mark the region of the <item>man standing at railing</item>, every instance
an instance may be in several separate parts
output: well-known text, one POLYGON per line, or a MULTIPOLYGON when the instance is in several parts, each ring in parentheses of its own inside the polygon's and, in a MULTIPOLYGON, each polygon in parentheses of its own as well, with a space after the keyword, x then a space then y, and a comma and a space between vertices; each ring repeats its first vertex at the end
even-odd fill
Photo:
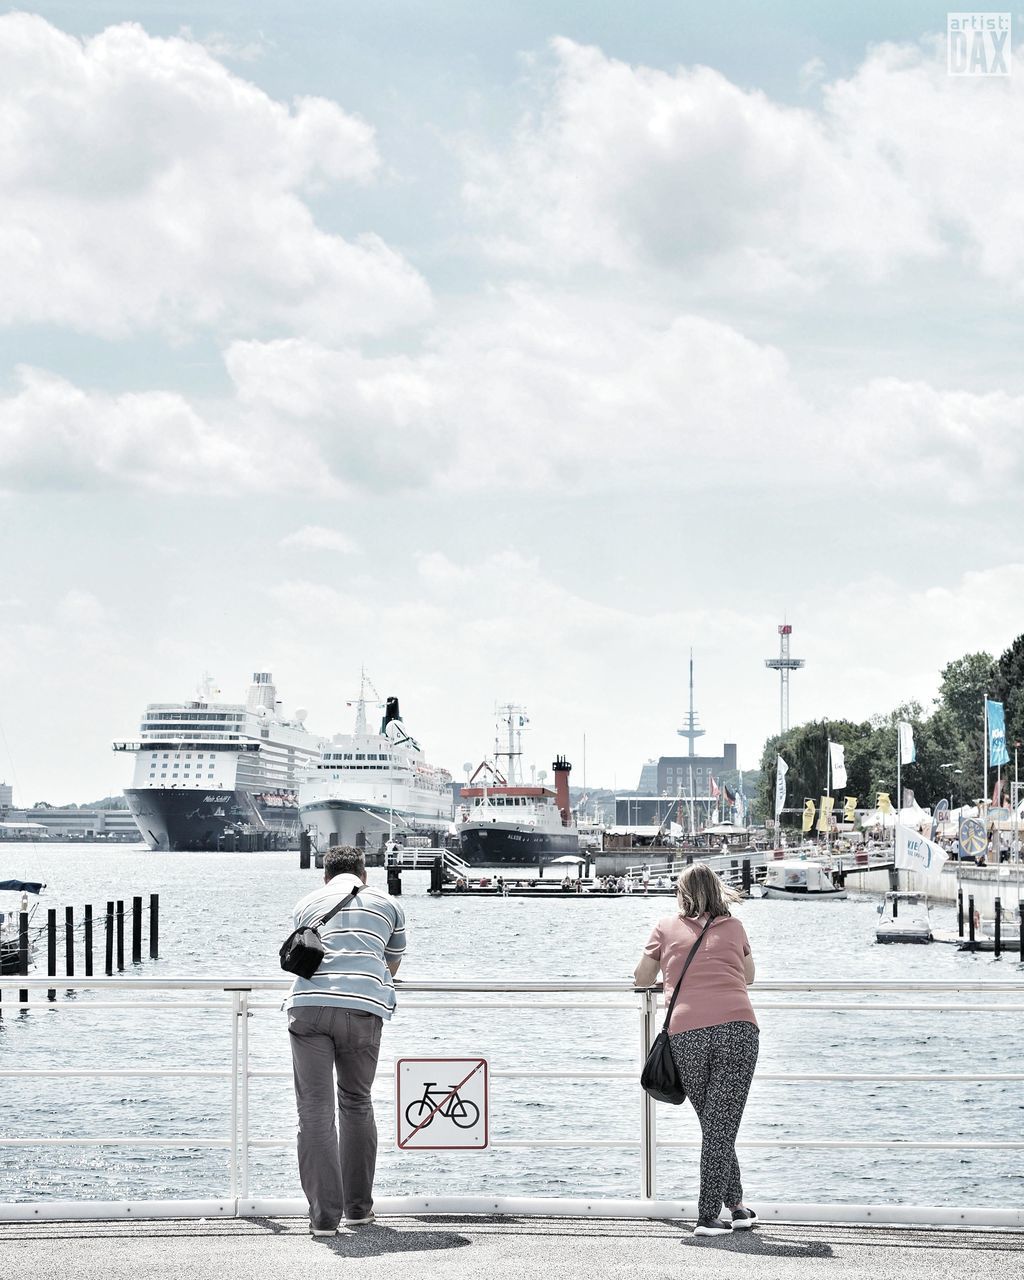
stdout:
POLYGON ((381 890, 367 886, 363 852, 344 846, 330 849, 324 857, 324 885, 302 899, 294 909, 294 928, 313 926, 342 901, 350 899, 319 931, 326 955, 311 979, 297 977, 286 1004, 298 1118, 297 1146, 300 1181, 310 1207, 310 1225, 313 1236, 333 1236, 342 1220, 346 1226, 366 1225, 374 1220, 372 1195, 378 1137, 370 1093, 377 1065, 383 1021, 390 1019, 396 1002, 393 980, 406 947, 404 914, 399 904, 381 890), (335 1090, 340 1128, 335 1117, 335 1090))

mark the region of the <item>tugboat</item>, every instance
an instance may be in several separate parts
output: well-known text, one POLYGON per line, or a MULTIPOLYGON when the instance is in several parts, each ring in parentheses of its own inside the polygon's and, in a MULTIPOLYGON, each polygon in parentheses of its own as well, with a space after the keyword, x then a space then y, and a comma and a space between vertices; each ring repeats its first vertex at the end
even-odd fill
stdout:
POLYGON ((463 818, 457 825, 461 858, 471 866, 532 865, 563 855, 579 855, 579 835, 572 816, 569 795, 570 763, 560 755, 553 763, 555 791, 540 785, 524 785, 521 775, 521 730, 528 721, 523 707, 507 705, 499 709, 499 729, 504 729, 505 749, 496 749, 494 762, 483 761, 462 790, 463 818), (499 759, 506 762, 504 770, 498 766, 499 759))

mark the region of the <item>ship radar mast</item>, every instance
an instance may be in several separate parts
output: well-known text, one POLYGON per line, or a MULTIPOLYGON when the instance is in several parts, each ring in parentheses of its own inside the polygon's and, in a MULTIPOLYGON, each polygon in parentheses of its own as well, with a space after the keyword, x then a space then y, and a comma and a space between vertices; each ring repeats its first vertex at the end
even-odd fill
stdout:
POLYGON ((522 786, 521 758, 522 754, 521 736, 523 730, 529 723, 525 709, 519 705, 505 704, 496 709, 498 735, 495 742, 495 764, 504 757, 508 763, 505 772, 509 786, 522 786), (503 747, 502 736, 505 740, 503 747))
POLYGON ((367 702, 367 690, 371 692, 375 706, 381 706, 380 696, 372 682, 366 675, 365 668, 361 666, 361 679, 359 695, 357 699, 348 701, 347 706, 356 706, 355 735, 367 735, 367 727, 366 710, 367 702))
POLYGON ((688 741, 688 754, 691 758, 695 755, 694 744, 696 739, 704 735, 706 731, 698 725, 699 717, 694 708, 694 674, 693 651, 691 647, 689 663, 689 707, 686 726, 677 730, 677 735, 685 737, 688 741))

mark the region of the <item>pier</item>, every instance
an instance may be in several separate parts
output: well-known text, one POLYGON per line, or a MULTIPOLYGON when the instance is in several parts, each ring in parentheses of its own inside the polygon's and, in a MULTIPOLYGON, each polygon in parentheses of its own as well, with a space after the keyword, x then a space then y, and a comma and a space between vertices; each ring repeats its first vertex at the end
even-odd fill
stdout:
POLYGON ((329 1239, 311 1239, 302 1220, 279 1216, 200 1223, 171 1218, 153 1222, 22 1222, 0 1226, 0 1249, 14 1274, 49 1280, 59 1274, 82 1280, 102 1280, 151 1272, 164 1280, 192 1280, 197 1275, 215 1274, 219 1280, 252 1280, 253 1276, 282 1276, 305 1270, 315 1274, 354 1269, 367 1280, 394 1280, 396 1265, 407 1280, 478 1280, 482 1276, 546 1280, 562 1277, 619 1280, 627 1276, 685 1275, 710 1269, 722 1280, 856 1280, 898 1272, 902 1280, 961 1280, 965 1273, 981 1272, 987 1280, 1018 1280, 1024 1256, 1024 1231, 975 1229, 931 1230, 901 1226, 830 1224, 768 1224, 732 1237, 703 1241, 684 1235, 677 1222, 656 1219, 628 1223, 616 1218, 565 1218, 554 1208, 549 1216, 525 1218, 515 1214, 425 1216, 414 1212, 393 1215, 370 1228, 345 1231, 329 1239))

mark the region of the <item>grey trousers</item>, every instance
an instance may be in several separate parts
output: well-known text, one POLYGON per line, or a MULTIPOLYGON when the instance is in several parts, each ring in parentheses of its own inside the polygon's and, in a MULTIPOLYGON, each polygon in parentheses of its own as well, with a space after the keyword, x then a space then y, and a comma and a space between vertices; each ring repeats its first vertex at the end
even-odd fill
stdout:
POLYGON ((371 1212, 377 1145, 377 1132, 370 1093, 377 1065, 383 1021, 376 1015, 326 1006, 297 1006, 289 1011, 288 1022, 298 1120, 297 1149, 301 1185, 310 1207, 310 1225, 321 1230, 337 1226, 342 1218, 363 1218, 371 1212), (335 1116, 335 1088, 340 1129, 335 1116))

